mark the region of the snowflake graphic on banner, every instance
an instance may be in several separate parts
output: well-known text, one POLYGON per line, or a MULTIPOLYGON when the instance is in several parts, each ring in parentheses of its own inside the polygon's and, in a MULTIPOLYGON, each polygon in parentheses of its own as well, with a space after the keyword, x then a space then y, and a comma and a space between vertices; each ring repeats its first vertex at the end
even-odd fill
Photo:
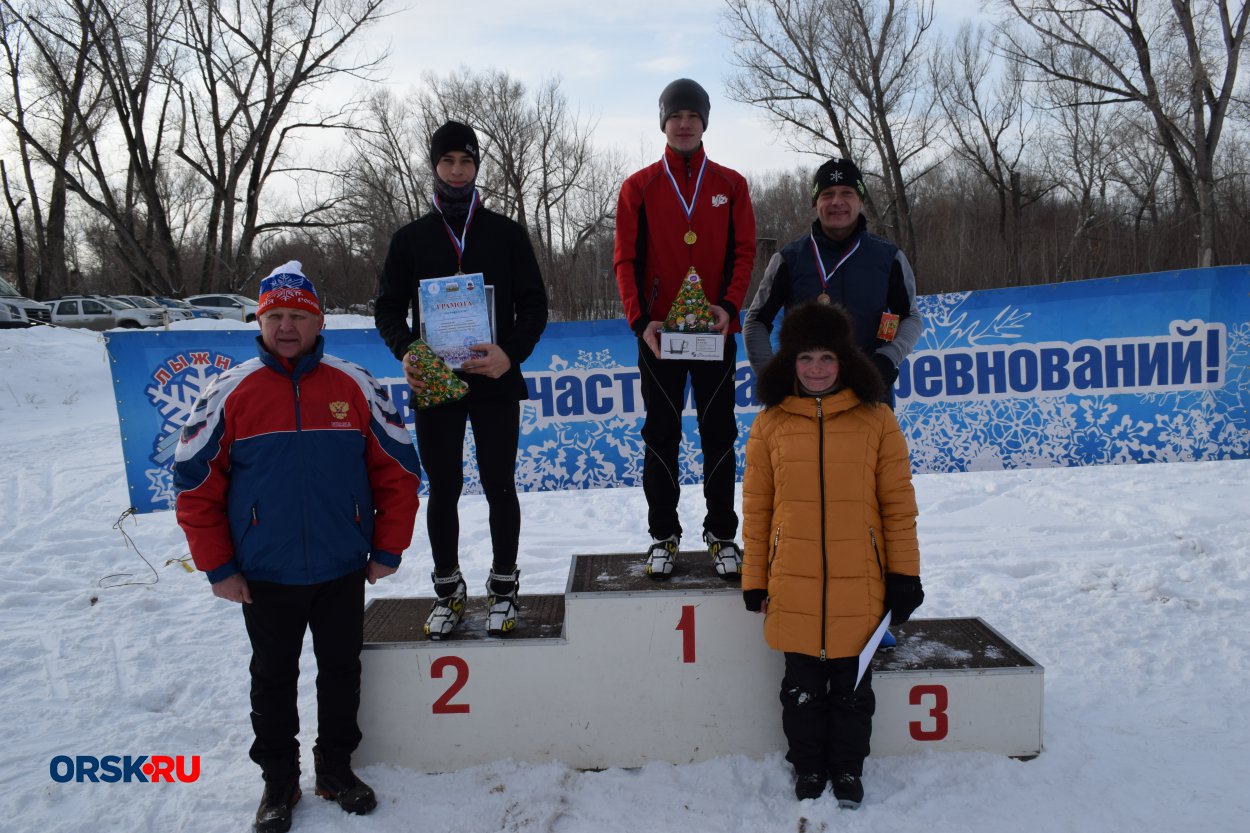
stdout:
POLYGON ((180 432, 196 401, 212 379, 233 364, 234 360, 230 356, 210 351, 190 351, 165 358, 152 373, 153 382, 145 387, 144 394, 162 418, 160 428, 153 440, 149 459, 155 466, 144 470, 152 502, 159 506, 173 508, 175 500, 171 467, 180 432))

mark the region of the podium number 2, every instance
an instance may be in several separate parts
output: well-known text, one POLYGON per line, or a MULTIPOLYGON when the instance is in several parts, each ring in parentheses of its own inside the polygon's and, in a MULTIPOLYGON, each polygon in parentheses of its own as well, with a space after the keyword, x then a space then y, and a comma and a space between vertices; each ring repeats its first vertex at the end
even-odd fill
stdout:
POLYGON ((695 643, 695 605, 683 605, 681 616, 675 630, 682 632, 682 663, 692 663, 696 662, 695 643))
POLYGON ((430 672, 432 677, 437 679, 443 677, 445 669, 450 668, 453 672, 453 679, 451 684, 443 694, 434 702, 432 709, 433 714, 447 714, 470 713, 470 705, 466 703, 451 703, 451 699, 466 685, 469 675, 469 667, 465 660, 456 656, 441 656, 432 662, 430 672))
POLYGON ((923 721, 909 721, 910 736, 916 741, 936 741, 944 739, 948 733, 948 718, 946 712, 948 705, 948 691, 944 685, 917 685, 910 690, 909 701, 911 705, 921 705, 926 696, 932 696, 932 706, 927 713, 932 719, 932 728, 926 729, 923 721))

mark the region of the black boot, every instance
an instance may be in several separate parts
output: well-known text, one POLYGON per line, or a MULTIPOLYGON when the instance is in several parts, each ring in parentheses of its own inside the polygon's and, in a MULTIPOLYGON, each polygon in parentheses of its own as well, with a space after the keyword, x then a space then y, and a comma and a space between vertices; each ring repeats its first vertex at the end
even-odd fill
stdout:
POLYGON ((833 789, 840 808, 847 809, 858 809, 864 797, 864 791, 860 777, 853 774, 846 773, 833 776, 833 789))
POLYGON ((347 812, 365 816, 377 807, 376 795, 373 790, 355 775, 347 761, 331 762, 325 760, 317 753, 315 757, 316 767, 316 794, 325 799, 337 802, 341 808, 347 812))
POLYGON ((814 771, 799 771, 796 778, 795 791, 796 797, 800 800, 819 798, 823 793, 827 779, 826 773, 814 771))
POLYGON ((277 778, 266 781, 265 788, 256 814, 254 828, 255 833, 285 833, 291 829, 293 807, 301 797, 298 775, 291 777, 277 778))

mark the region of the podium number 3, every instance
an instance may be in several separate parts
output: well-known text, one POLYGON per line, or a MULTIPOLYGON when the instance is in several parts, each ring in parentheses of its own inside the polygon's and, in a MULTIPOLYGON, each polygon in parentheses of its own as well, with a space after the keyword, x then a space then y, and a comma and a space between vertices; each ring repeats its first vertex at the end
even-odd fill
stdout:
POLYGON ((432 678, 438 679, 443 677, 445 669, 451 668, 453 675, 452 682, 445 692, 433 703, 432 712, 436 714, 470 713, 470 705, 466 703, 451 703, 452 698, 466 685, 469 675, 469 667, 465 660, 457 656, 441 656, 432 662, 430 672, 432 678))
POLYGON ((911 705, 922 705, 926 696, 932 697, 932 704, 927 715, 932 718, 932 728, 925 728, 924 721, 909 721, 910 736, 916 741, 936 741, 944 739, 948 733, 948 717, 946 711, 948 707, 948 691, 944 685, 917 685, 910 690, 909 701, 911 705))

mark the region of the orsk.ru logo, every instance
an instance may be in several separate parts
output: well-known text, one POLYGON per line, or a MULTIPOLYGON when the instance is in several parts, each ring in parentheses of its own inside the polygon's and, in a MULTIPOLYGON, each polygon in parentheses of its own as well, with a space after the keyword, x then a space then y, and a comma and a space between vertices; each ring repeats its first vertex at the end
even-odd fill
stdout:
POLYGON ((101 757, 86 755, 58 755, 51 759, 49 770, 52 780, 59 783, 76 782, 88 782, 190 783, 198 780, 200 776, 200 756, 141 755, 137 756, 108 755, 101 757))

